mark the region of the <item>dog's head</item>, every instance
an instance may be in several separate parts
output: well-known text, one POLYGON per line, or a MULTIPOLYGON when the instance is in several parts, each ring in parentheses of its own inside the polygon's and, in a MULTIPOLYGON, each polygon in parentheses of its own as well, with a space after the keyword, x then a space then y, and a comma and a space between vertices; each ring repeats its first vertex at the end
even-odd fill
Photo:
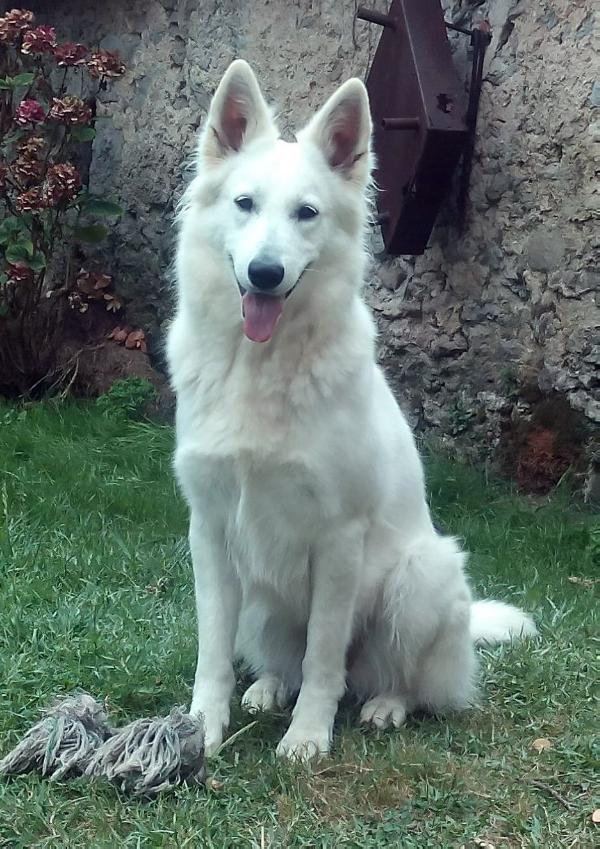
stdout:
POLYGON ((199 144, 199 173, 194 186, 195 211, 203 217, 202 232, 231 269, 232 284, 239 286, 246 335, 257 343, 269 340, 288 300, 308 276, 314 281, 332 272, 353 247, 361 242, 367 206, 366 197, 371 171, 370 142, 371 125, 366 87, 357 79, 351 79, 339 88, 298 136, 297 144, 283 142, 251 68, 246 62, 237 59, 228 68, 213 99, 199 144))

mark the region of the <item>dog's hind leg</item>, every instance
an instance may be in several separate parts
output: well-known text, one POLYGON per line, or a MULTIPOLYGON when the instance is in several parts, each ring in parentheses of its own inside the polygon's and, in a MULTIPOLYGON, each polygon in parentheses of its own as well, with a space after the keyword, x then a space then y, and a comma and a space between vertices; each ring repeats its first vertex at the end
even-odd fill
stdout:
POLYGON ((411 708, 408 696, 408 683, 406 679, 406 670, 402 651, 394 642, 389 620, 378 611, 364 626, 358 640, 360 646, 353 658, 348 671, 348 685, 351 692, 362 704, 359 721, 364 724, 371 724, 380 730, 392 725, 398 728, 403 724, 411 708))
POLYGON ((448 611, 448 618, 441 628, 434 642, 425 653, 419 667, 415 687, 415 705, 434 714, 450 711, 460 711, 472 707, 475 700, 476 690, 475 682, 476 658, 469 631, 469 606, 457 600, 448 611))
POLYGON ((287 608, 284 601, 273 591, 262 586, 250 586, 246 591, 241 613, 236 645, 236 653, 257 678, 247 689, 241 700, 242 707, 252 713, 272 710, 284 706, 300 687, 302 674, 301 665, 306 643, 306 629, 296 621, 292 611, 287 608))
POLYGON ((398 728, 405 722, 407 712, 406 707, 406 699, 397 694, 391 693, 382 693, 370 699, 363 704, 360 715, 360 722, 367 724, 373 724, 376 728, 383 729, 391 725, 398 728))
POLYGON ((285 684, 278 676, 270 674, 265 674, 258 678, 253 684, 248 687, 243 696, 241 701, 242 707, 250 713, 255 713, 274 710, 278 707, 284 707, 289 698, 289 691, 285 684))
POLYGON ((474 696, 475 656, 469 630, 471 597, 463 572, 464 555, 452 539, 436 536, 428 536, 407 547, 384 582, 380 599, 370 620, 365 624, 360 649, 349 671, 350 688, 363 703, 361 721, 371 723, 379 728, 392 724, 397 727, 403 723, 406 714, 418 708, 439 712, 468 707, 474 696))

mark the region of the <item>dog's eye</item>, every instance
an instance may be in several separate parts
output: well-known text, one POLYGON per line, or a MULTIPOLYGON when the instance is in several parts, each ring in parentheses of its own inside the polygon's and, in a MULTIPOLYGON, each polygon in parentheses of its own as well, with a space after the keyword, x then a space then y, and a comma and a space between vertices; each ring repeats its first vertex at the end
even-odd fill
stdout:
POLYGON ((309 205, 304 205, 299 208, 297 212, 297 216, 298 220, 303 221, 309 220, 315 218, 319 214, 317 209, 309 205))
POLYGON ((254 207, 254 203, 251 197, 245 196, 239 196, 234 201, 238 208, 246 212, 251 212, 254 207))

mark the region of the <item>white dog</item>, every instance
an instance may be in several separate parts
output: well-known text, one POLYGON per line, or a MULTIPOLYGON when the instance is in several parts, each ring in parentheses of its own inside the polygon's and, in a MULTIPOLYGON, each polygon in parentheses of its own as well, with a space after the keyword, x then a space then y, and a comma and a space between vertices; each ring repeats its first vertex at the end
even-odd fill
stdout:
POLYGON ((199 145, 198 173, 186 193, 182 207, 177 261, 178 309, 167 341, 170 369, 178 400, 175 470, 191 509, 190 534, 198 617, 199 651, 191 711, 204 716, 208 752, 219 746, 229 722, 235 655, 241 656, 257 677, 242 699, 249 711, 269 710, 298 693, 289 727, 277 753, 301 759, 329 752, 338 702, 347 687, 362 703, 361 719, 378 727, 402 725, 408 712, 421 708, 436 711, 466 708, 474 697, 475 642, 535 633, 534 625, 524 613, 500 602, 473 602, 463 569, 465 558, 454 539, 438 535, 432 524, 425 496, 422 467, 410 430, 375 360, 373 322, 360 294, 368 256, 364 244, 371 166, 369 104, 364 84, 353 78, 340 87, 292 144, 282 141, 250 67, 239 59, 229 67, 214 97, 199 145))

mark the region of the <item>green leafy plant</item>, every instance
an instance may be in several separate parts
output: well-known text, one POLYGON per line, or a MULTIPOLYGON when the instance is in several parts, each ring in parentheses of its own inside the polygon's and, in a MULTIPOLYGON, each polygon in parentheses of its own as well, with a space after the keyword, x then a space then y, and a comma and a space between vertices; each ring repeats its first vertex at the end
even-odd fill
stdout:
POLYGON ((123 415, 128 418, 137 419, 143 416, 150 404, 156 400, 157 394, 156 390, 152 383, 146 379, 134 377, 117 379, 106 393, 97 398, 96 405, 101 412, 106 415, 123 415))
POLYGON ((600 570, 600 523, 590 528, 589 543, 588 547, 592 564, 600 570))
POLYGON ((458 397, 450 407, 448 413, 448 422, 447 426, 449 432, 452 436, 456 436, 465 432, 470 428, 476 416, 476 412, 470 407, 467 404, 463 399, 458 397))
POLYGON ((92 300, 102 300, 109 311, 120 309, 120 299, 109 289, 111 277, 79 268, 77 253, 83 243, 98 243, 109 233, 102 220, 114 220, 122 214, 121 208, 110 200, 90 194, 80 171, 74 162, 81 153, 81 145, 94 140, 95 91, 124 73, 125 68, 118 55, 105 51, 93 51, 81 43, 58 43, 53 26, 34 26, 34 12, 14 8, 0 18, 0 392, 13 393, 27 392, 33 384, 43 384, 44 376, 51 372, 68 308, 84 311, 81 306, 92 300), (92 92, 86 100, 71 93, 75 85, 92 92))
POLYGON ((518 398, 521 385, 518 371, 514 365, 508 365, 500 370, 499 384, 505 395, 509 398, 518 398))

